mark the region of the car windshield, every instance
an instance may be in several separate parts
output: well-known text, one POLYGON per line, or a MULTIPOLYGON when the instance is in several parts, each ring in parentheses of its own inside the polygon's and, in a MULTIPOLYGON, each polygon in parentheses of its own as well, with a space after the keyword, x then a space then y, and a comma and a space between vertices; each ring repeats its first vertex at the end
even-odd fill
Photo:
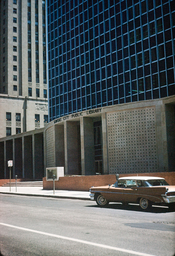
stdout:
POLYGON ((157 180, 153 179, 155 180, 147 180, 146 182, 148 186, 161 186, 170 185, 163 179, 155 179, 157 180))

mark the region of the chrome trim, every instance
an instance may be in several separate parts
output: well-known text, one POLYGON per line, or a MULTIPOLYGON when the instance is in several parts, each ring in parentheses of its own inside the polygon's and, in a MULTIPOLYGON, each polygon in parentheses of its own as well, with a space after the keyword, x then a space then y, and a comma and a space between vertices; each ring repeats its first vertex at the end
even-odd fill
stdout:
POLYGON ((175 203, 175 195, 171 196, 167 196, 167 193, 171 193, 172 192, 168 191, 164 194, 166 195, 163 195, 163 198, 165 202, 169 204, 170 203, 175 203))
POLYGON ((94 200, 94 194, 90 193, 89 195, 91 200, 94 200))

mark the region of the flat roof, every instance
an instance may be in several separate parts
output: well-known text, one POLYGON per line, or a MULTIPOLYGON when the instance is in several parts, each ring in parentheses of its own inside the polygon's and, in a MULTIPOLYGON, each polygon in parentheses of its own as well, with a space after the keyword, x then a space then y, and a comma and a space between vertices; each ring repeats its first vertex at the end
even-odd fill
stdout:
POLYGON ((120 180, 124 179, 128 179, 143 180, 152 180, 161 179, 165 179, 161 177, 149 176, 129 176, 127 177, 122 177, 118 179, 120 180))

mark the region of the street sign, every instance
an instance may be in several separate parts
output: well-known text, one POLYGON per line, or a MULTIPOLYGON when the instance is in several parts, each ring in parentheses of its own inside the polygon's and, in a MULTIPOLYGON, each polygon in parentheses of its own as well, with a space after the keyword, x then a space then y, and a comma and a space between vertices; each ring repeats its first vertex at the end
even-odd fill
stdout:
POLYGON ((12 167, 13 165, 13 160, 9 160, 8 163, 8 167, 12 167))

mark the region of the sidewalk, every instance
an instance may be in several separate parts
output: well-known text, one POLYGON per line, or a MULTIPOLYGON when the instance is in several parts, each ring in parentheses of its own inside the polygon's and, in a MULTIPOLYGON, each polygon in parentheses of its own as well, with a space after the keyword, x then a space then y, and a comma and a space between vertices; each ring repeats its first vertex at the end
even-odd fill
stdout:
POLYGON ((75 199, 86 200, 90 200, 89 193, 88 191, 78 191, 60 190, 55 190, 55 194, 53 194, 53 190, 43 190, 43 188, 41 187, 17 187, 17 191, 16 192, 16 187, 11 187, 11 191, 10 192, 10 187, 0 187, 0 194, 8 194, 13 195, 30 196, 45 197, 60 198, 75 199))

